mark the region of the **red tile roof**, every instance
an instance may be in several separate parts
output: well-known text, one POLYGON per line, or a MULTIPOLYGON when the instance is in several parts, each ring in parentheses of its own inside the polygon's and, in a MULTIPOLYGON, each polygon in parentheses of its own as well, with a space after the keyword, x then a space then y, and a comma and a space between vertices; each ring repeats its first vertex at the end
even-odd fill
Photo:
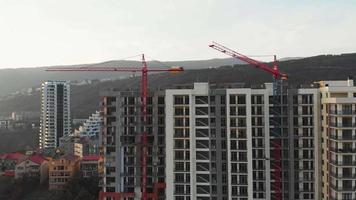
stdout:
POLYGON ((25 155, 21 153, 16 152, 14 153, 5 154, 2 156, 2 160, 3 159, 18 160, 24 157, 25 155))
POLYGON ((98 155, 86 155, 88 156, 83 156, 82 160, 85 161, 98 161, 101 157, 98 155))
POLYGON ((33 155, 28 158, 28 159, 35 163, 40 164, 44 162, 45 161, 47 160, 43 157, 39 155, 33 155))

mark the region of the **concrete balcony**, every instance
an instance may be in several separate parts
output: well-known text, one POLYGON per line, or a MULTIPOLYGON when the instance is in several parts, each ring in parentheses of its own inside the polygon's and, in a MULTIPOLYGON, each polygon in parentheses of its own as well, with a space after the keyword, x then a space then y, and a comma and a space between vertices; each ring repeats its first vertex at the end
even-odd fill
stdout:
POLYGON ((334 111, 336 110, 331 110, 329 114, 332 115, 356 115, 356 110, 340 110, 334 111))
POLYGON ((356 148, 336 148, 331 147, 328 149, 332 152, 337 153, 356 153, 356 148))
POLYGON ((330 127, 339 128, 356 128, 356 123, 343 123, 345 124, 339 123, 330 123, 329 125, 330 127))
POLYGON ((353 192, 356 190, 356 186, 340 186, 330 185, 330 187, 334 190, 338 192, 344 192, 348 191, 353 192))
POLYGON ((330 138, 334 140, 356 140, 356 135, 332 135, 334 134, 330 135, 330 138))
POLYGON ((344 174, 331 173, 330 176, 331 176, 338 179, 356 179, 356 173, 344 174))
POLYGON ((350 161, 352 162, 348 161, 339 161, 331 160, 331 162, 329 162, 333 165, 340 166, 356 166, 356 161, 350 161))

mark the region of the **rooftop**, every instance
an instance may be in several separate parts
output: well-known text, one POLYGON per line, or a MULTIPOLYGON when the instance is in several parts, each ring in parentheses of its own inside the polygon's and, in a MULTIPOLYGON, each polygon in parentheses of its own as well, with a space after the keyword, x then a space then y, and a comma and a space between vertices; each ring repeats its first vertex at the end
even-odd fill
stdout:
POLYGON ((83 156, 82 160, 85 161, 97 161, 102 157, 98 155, 86 155, 88 156, 83 156))
POLYGON ((31 155, 29 156, 20 158, 17 162, 17 164, 19 164, 27 160, 29 160, 37 164, 40 164, 47 160, 47 159, 39 155, 31 155))
POLYGON ((75 160, 79 159, 79 156, 74 155, 70 154, 65 155, 60 157, 63 158, 67 160, 75 161, 75 160))
POLYGON ((16 152, 12 153, 4 154, 0 155, 0 159, 7 159, 14 160, 18 160, 24 157, 25 155, 21 153, 16 152))
POLYGON ((39 155, 33 155, 28 158, 28 159, 35 163, 40 164, 44 162, 45 161, 47 161, 47 159, 39 155))

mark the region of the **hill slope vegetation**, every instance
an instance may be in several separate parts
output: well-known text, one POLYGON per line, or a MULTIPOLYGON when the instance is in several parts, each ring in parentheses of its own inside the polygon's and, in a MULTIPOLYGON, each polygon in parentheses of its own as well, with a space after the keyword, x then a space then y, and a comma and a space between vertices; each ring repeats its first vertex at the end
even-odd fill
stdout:
MULTIPOLYGON (((356 76, 356 53, 351 54, 333 55, 324 55, 295 60, 284 61, 279 63, 280 69, 289 75, 289 85, 309 84, 319 80, 338 80, 345 79, 349 76, 356 76)), ((178 74, 172 75, 165 73, 149 75, 149 83, 150 87, 155 89, 168 87, 177 84, 183 84, 195 82, 226 83, 231 83, 242 82, 248 85, 254 85, 272 81, 271 75, 263 71, 247 65, 228 65, 216 68, 192 70, 188 70, 178 74)), ((140 78, 137 77, 120 80, 101 82, 97 82, 89 85, 77 86, 72 86, 72 99, 71 101, 73 118, 85 118, 99 108, 99 97, 100 91, 110 88, 127 89, 138 89, 140 78)), ((14 111, 39 111, 40 107, 40 102, 39 91, 30 96, 18 96, 12 99, 0 101, 0 112, 7 113, 14 111)), ((61 79, 67 79, 68 75, 63 74, 61 79)))
MULTIPOLYGON (((60 80, 65 78, 67 80, 89 80, 112 79, 116 79, 124 77, 128 77, 131 73, 116 73, 98 72, 94 73, 88 72, 78 72, 74 73, 58 72, 46 72, 45 69, 50 67, 38 67, 36 68, 29 68, 7 69, 0 69, 0 97, 15 92, 19 90, 24 89, 35 87, 39 87, 42 81, 49 80, 60 80)), ((230 58, 225 58, 223 59, 200 60, 190 61, 175 61, 167 62, 163 63, 158 61, 149 61, 148 64, 151 67, 160 67, 183 66, 187 69, 199 69, 211 67, 218 67, 224 65, 230 65, 238 63, 242 63, 236 59, 230 58)), ((142 65, 140 61, 136 61, 118 60, 92 64, 75 65, 67 66, 52 66, 55 67, 102 67, 125 67, 140 66, 142 65)))

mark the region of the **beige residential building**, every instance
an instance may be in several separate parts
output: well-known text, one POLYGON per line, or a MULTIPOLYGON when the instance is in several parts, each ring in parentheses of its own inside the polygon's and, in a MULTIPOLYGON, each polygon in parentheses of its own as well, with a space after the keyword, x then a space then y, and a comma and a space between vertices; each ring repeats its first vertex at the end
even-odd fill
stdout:
POLYGON ((321 159, 322 167, 319 173, 320 175, 321 188, 319 188, 322 194, 321 199, 326 200, 352 200, 356 199, 356 126, 356 89, 353 80, 347 80, 345 81, 324 81, 320 82, 321 102, 321 116, 322 120, 321 139, 321 159))
POLYGON ((64 187, 68 182, 75 174, 75 173, 79 172, 80 164, 80 157, 73 155, 66 155, 56 159, 55 159, 49 162, 49 190, 62 190, 64 187))

